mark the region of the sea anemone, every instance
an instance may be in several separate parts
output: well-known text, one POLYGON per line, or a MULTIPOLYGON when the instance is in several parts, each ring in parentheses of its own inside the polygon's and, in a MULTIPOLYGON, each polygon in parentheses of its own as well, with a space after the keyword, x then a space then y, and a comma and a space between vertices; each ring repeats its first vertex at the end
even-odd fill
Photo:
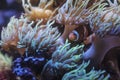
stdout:
MULTIPOLYGON (((28 30, 31 28, 25 26, 29 26, 27 23, 28 20, 22 16, 21 15, 20 19, 18 19, 14 17, 11 18, 9 23, 8 23, 7 27, 2 29, 1 36, 1 40, 0 45, 4 50, 8 52, 12 52, 13 54, 13 50, 15 52, 19 52, 19 49, 17 49, 17 44, 19 40, 18 35, 19 32, 24 30, 24 32, 30 31, 28 30)), ((21 50, 20 53, 22 54, 21 50)))
POLYGON ((104 76, 105 71, 99 70, 94 70, 94 67, 91 71, 87 72, 85 69, 89 64, 89 62, 83 62, 78 68, 67 73, 63 76, 62 80, 109 80, 110 75, 104 76))
POLYGON ((112 3, 113 2, 109 2, 110 6, 111 7, 106 7, 106 9, 105 9, 101 11, 101 10, 96 14, 94 14, 92 18, 88 18, 90 19, 90 26, 92 30, 95 34, 96 35, 94 41, 93 41, 91 46, 90 47, 83 55, 83 59, 86 60, 90 60, 91 62, 89 66, 89 68, 93 67, 93 66, 97 69, 107 67, 107 68, 105 68, 107 72, 109 72, 111 76, 111 77, 113 80, 115 79, 114 76, 114 74, 117 78, 116 80, 119 80, 120 78, 120 74, 119 76, 120 71, 118 70, 119 68, 119 64, 118 60, 119 54, 116 50, 116 48, 120 47, 120 36, 119 38, 120 30, 120 9, 119 11, 120 6, 116 4, 116 0, 112 3), (107 69, 108 67, 110 69, 107 69))
POLYGON ((99 10, 103 10, 105 5, 107 4, 103 3, 102 4, 103 0, 101 0, 95 3, 89 7, 87 9, 87 6, 89 2, 89 0, 84 0, 86 1, 80 0, 74 0, 76 1, 72 0, 67 0, 66 3, 64 3, 62 7, 58 10, 58 13, 55 17, 56 22, 61 24, 65 25, 64 31, 60 38, 58 39, 58 43, 63 44, 64 44, 65 40, 68 38, 69 34, 70 33, 77 28, 77 27, 82 26, 85 24, 88 24, 88 18, 89 18, 90 16, 91 18, 93 13, 97 13, 99 10))
POLYGON ((45 65, 42 71, 41 76, 41 80, 61 80, 61 77, 67 72, 76 68, 79 64, 81 59, 81 55, 83 52, 83 45, 77 46, 70 48, 70 43, 68 43, 68 39, 65 44, 58 47, 56 50, 52 55, 51 61, 50 59, 45 65))
POLYGON ((21 31, 19 34, 19 41, 17 46, 19 47, 17 48, 26 48, 28 52, 29 50, 32 51, 38 52, 41 51, 46 51, 52 48, 53 47, 57 46, 56 41, 59 37, 60 35, 57 29, 58 28, 52 28, 52 23, 53 25, 54 21, 49 21, 45 24, 47 25, 39 25, 41 22, 42 21, 38 22, 38 24, 32 29, 25 34, 27 35, 24 35, 21 31))
POLYGON ((58 8, 55 8, 54 10, 53 6, 54 0, 48 0, 50 1, 46 0, 40 0, 38 6, 39 7, 33 6, 31 5, 30 0, 27 0, 27 4, 26 5, 25 0, 22 0, 22 4, 25 11, 25 15, 31 20, 45 19, 44 20, 44 22, 48 22, 46 21, 49 20, 56 12, 58 8))
POLYGON ((32 56, 26 56, 17 58, 13 61, 12 70, 14 74, 18 77, 19 77, 23 80, 37 80, 37 78, 39 78, 41 72, 43 68, 43 67, 47 61, 47 57, 46 59, 44 55, 46 53, 40 52, 38 53, 40 54, 35 55, 37 54, 33 54, 32 56))
POLYGON ((15 60, 14 59, 13 72, 17 75, 15 76, 19 76, 22 79, 28 79, 32 80, 31 79, 35 80, 37 79, 36 76, 39 76, 41 73, 41 69, 42 71, 43 67, 46 63, 51 57, 51 56, 54 50, 52 50, 52 47, 57 47, 56 40, 58 39, 59 35, 58 30, 57 32, 57 28, 52 28, 52 23, 53 25, 54 21, 49 21, 45 24, 47 25, 41 25, 42 21, 41 19, 40 21, 37 21, 39 22, 35 24, 37 25, 32 28, 31 26, 27 26, 25 27, 30 27, 30 30, 25 33, 22 31, 21 31, 18 33, 19 37, 19 41, 17 47, 18 48, 25 48, 25 54, 21 57, 20 57, 15 60), (51 54, 49 54, 50 52, 51 54))
POLYGON ((119 16, 120 12, 120 9, 119 11, 120 6, 118 6, 118 3, 117 5, 116 0, 113 2, 115 3, 110 2, 110 0, 108 0, 108 1, 110 5, 110 7, 108 7, 104 10, 101 11, 101 9, 97 14, 91 15, 94 17, 89 18, 90 20, 89 19, 90 25, 90 26, 93 32, 97 34, 97 35, 102 37, 106 35, 118 35, 119 33, 120 19, 120 14, 119 16))

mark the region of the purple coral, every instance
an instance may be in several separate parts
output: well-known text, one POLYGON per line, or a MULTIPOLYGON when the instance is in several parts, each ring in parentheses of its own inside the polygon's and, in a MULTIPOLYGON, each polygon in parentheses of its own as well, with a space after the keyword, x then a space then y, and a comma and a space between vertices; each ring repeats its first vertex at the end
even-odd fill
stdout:
POLYGON ((27 80, 25 79, 30 80, 37 80, 36 77, 36 75, 40 75, 44 65, 45 65, 45 64, 47 60, 45 57, 45 56, 42 55, 42 51, 40 54, 40 51, 38 55, 37 52, 35 55, 24 57, 16 58, 13 63, 13 73, 17 75, 16 76, 20 77, 22 80, 27 80))

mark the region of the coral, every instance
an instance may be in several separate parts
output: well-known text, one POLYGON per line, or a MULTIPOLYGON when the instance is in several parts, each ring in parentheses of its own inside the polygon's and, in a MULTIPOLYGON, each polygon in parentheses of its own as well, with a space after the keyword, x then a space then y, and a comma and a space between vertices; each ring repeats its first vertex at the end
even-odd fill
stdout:
POLYGON ((50 59, 45 65, 41 74, 41 79, 44 80, 61 80, 61 77, 67 72, 71 70, 76 68, 80 62, 81 58, 81 54, 83 53, 83 45, 77 46, 70 48, 70 42, 69 44, 67 40, 66 43, 63 45, 59 46, 56 50, 52 55, 51 61, 50 59))
POLYGON ((24 57, 16 58, 13 62, 13 67, 12 65, 13 69, 13 72, 16 76, 21 78, 23 80, 37 80, 36 76, 40 75, 41 71, 47 60, 46 60, 45 56, 42 56, 46 53, 42 53, 42 52, 38 54, 36 55, 38 56, 33 55, 28 57, 24 57))
POLYGON ((94 67, 91 71, 90 69, 90 72, 86 72, 85 68, 89 65, 89 62, 85 62, 87 63, 83 62, 78 68, 67 73, 63 76, 62 80, 109 80, 110 75, 105 76, 103 75, 105 72, 106 71, 98 70, 94 70, 94 67))
POLYGON ((45 22, 49 19, 56 13, 57 9, 56 7, 55 9, 51 6, 53 6, 54 0, 49 0, 51 1, 45 0, 40 0, 38 6, 39 7, 32 6, 30 2, 30 0, 27 0, 27 4, 26 5, 25 0, 22 0, 22 4, 25 11, 25 15, 31 20, 44 19, 44 23, 45 22))
POLYGON ((36 80, 35 76, 32 72, 30 68, 26 67, 23 67, 23 59, 21 58, 16 58, 18 59, 14 60, 13 65, 13 70, 12 70, 14 74, 18 77, 23 80, 27 79, 28 80, 36 80))

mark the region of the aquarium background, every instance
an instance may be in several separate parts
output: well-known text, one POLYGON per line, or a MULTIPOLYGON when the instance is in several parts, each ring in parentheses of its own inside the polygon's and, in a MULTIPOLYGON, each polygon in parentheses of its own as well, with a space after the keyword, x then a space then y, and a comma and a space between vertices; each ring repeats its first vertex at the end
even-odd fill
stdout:
POLYGON ((120 23, 120 0, 0 0, 0 80, 120 80, 120 23))

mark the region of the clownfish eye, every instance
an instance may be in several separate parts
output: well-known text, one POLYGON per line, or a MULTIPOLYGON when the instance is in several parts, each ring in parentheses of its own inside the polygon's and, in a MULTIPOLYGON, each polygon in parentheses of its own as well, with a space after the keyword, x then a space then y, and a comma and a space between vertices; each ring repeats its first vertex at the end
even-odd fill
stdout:
POLYGON ((80 36, 79 37, 79 33, 75 30, 73 30, 69 35, 69 40, 74 41, 78 41, 80 36))

